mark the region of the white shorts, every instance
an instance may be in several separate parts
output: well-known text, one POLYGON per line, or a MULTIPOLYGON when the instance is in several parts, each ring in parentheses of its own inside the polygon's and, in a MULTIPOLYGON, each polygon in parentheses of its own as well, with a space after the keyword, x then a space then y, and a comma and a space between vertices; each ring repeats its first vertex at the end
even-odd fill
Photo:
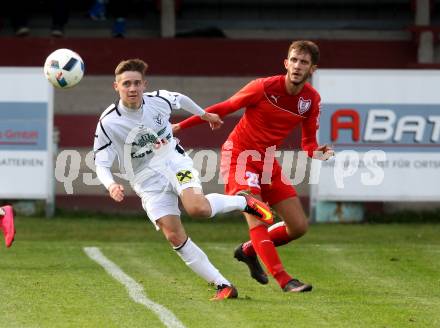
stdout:
POLYGON ((149 218, 155 226, 158 231, 159 229, 156 223, 157 220, 167 215, 175 215, 179 216, 181 213, 178 204, 178 197, 183 190, 191 187, 202 188, 199 177, 199 173, 194 169, 192 160, 188 155, 179 153, 176 151, 161 164, 161 166, 156 168, 153 176, 149 175, 150 177, 139 186, 135 188, 136 193, 141 197, 143 207, 149 218))

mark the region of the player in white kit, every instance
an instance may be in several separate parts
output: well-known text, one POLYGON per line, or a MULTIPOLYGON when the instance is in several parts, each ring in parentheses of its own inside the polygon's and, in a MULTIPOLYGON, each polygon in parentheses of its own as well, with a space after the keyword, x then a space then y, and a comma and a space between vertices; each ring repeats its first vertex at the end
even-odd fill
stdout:
POLYGON ((126 175, 133 189, 141 199, 143 207, 156 228, 160 229, 181 258, 193 271, 208 282, 217 285, 216 295, 211 299, 216 300, 238 297, 237 289, 212 265, 205 253, 188 237, 180 220, 180 211, 178 205, 179 196, 187 214, 197 217, 212 217, 217 214, 238 210, 252 214, 262 221, 270 223, 273 218, 269 208, 266 204, 246 195, 233 196, 220 194, 203 194, 197 171, 193 167, 192 159, 186 155, 183 149, 173 137, 171 124, 169 120, 171 112, 183 109, 206 120, 214 129, 223 123, 218 115, 206 112, 188 97, 180 93, 161 90, 145 94, 146 82, 145 76, 148 65, 140 59, 129 59, 119 63, 115 70, 114 89, 118 92, 120 100, 106 109, 101 116, 96 129, 94 147, 96 170, 99 179, 108 190, 111 197, 119 203, 124 197, 124 189, 122 185, 115 182, 110 169, 117 157, 120 171, 126 175))

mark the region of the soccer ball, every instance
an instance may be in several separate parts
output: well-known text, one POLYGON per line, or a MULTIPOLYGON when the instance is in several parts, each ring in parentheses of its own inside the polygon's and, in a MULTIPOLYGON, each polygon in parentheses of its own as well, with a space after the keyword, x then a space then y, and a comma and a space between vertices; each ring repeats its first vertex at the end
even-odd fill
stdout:
POLYGON ((44 65, 44 74, 51 84, 59 88, 69 88, 74 86, 80 82, 84 73, 84 63, 81 57, 74 51, 67 49, 58 49, 50 54, 47 58, 44 65))

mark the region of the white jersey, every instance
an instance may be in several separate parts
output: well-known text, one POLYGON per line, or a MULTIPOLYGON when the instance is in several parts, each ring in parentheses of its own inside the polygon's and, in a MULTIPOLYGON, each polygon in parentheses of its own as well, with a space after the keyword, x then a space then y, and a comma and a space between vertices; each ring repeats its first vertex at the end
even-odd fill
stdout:
POLYGON ((190 99, 179 93, 160 90, 159 91, 144 93, 141 109, 137 111, 128 111, 118 104, 112 104, 105 110, 101 116, 96 129, 94 145, 95 161, 96 166, 111 167, 115 159, 118 159, 120 171, 126 175, 132 185, 138 184, 134 180, 142 174, 142 180, 155 176, 160 171, 163 164, 176 150, 183 151, 173 138, 172 127, 169 121, 171 112, 182 108, 180 102, 183 98, 190 99))

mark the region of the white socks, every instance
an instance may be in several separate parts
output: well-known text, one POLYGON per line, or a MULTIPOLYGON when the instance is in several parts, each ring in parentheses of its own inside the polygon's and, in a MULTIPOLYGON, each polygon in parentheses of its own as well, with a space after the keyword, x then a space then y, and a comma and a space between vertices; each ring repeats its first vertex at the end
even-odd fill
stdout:
POLYGON ((215 193, 211 193, 206 196, 210 204, 212 212, 210 217, 212 217, 219 213, 227 213, 236 210, 243 211, 247 204, 245 197, 241 196, 233 195, 227 195, 215 193))
POLYGON ((225 284, 226 285, 231 285, 231 283, 224 277, 220 273, 217 268, 215 268, 209 260, 206 254, 189 238, 180 246, 174 248, 181 259, 197 274, 204 279, 209 283, 212 283, 218 286, 225 284))

